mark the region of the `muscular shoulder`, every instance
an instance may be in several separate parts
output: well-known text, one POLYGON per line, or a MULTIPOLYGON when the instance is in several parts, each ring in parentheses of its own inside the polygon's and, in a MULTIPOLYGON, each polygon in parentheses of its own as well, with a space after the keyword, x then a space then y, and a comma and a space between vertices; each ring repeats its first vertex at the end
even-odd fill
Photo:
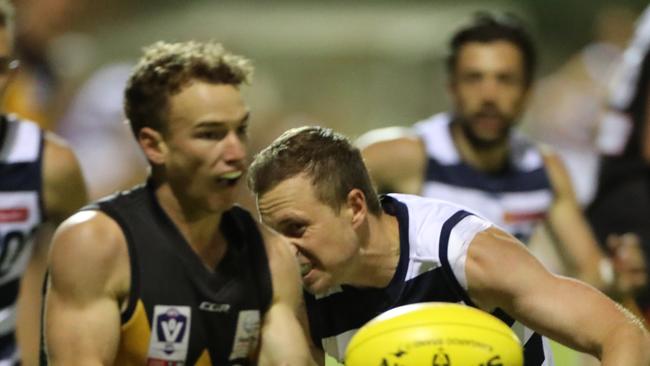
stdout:
POLYGON ((55 135, 50 133, 46 133, 44 141, 43 162, 43 191, 46 214, 49 218, 55 222, 59 222, 66 218, 86 203, 87 199, 85 184, 83 180, 80 167, 76 157, 71 149, 66 145, 64 141, 55 135))
POLYGON ((117 297, 124 295, 128 290, 129 276, 129 268, 128 251, 124 235, 116 222, 106 215, 97 211, 82 211, 68 218, 57 230, 53 238, 50 259, 50 270, 53 283, 60 289, 66 289, 80 296, 89 295, 95 295, 99 292, 113 294, 117 297))
POLYGON ((424 145, 420 138, 411 130, 404 128, 392 127, 371 131, 360 137, 356 143, 360 148, 369 172, 376 184, 379 191, 385 193, 390 192, 419 193, 419 187, 422 181, 426 158, 424 145))
POLYGON ((381 161, 385 160, 389 161, 393 159, 424 157, 425 151, 420 138, 411 129, 400 127, 389 127, 370 131, 360 137, 355 143, 362 151, 366 159, 380 160, 381 161))

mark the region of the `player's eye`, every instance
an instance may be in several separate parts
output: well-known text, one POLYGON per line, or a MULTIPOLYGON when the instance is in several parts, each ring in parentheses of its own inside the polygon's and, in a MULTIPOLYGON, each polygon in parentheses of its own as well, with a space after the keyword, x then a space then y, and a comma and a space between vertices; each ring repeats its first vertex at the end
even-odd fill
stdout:
POLYGON ((287 236, 290 237, 297 238, 301 237, 304 233, 307 226, 303 223, 290 223, 285 225, 282 229, 282 233, 287 236))
POLYGON ((246 136, 248 132, 248 125, 246 124, 244 124, 237 128, 237 134, 240 136, 246 136))
POLYGON ((226 135, 228 131, 216 130, 199 130, 201 131, 197 131, 194 135, 196 138, 203 139, 215 140, 219 140, 223 139, 226 135))

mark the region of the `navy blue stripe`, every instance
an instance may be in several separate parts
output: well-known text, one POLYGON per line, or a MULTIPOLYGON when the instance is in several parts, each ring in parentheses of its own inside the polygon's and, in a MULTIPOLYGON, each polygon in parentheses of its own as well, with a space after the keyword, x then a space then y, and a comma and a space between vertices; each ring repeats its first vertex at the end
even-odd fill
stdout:
POLYGON ((13 355, 16 350, 16 342, 15 335, 12 331, 11 333, 1 336, 0 337, 0 360, 9 359, 13 355))
POLYGON ((438 268, 425 272, 407 281, 402 295, 403 299, 394 306, 398 306, 422 302, 449 302, 456 303, 464 299, 460 297, 456 290, 449 286, 441 286, 441 284, 449 282, 442 266, 438 268))
POLYGON ((41 184, 40 180, 41 176, 41 165, 39 160, 34 162, 12 163, 0 163, 0 175, 2 178, 0 181, 0 191, 36 191, 40 192, 41 184))
POLYGON ((522 192, 546 189, 550 188, 550 181, 544 167, 540 167, 531 171, 522 171, 512 170, 499 174, 488 174, 477 170, 464 163, 449 165, 443 165, 429 156, 426 169, 426 181, 431 181, 438 182, 454 186, 474 189, 492 193, 515 192, 522 192))
POLYGON ((312 295, 306 294, 305 297, 312 336, 315 340, 317 345, 320 345, 321 339, 334 336, 340 334, 349 330, 359 328, 373 318, 389 308, 390 299, 378 289, 359 289, 346 286, 343 291, 317 300, 312 295))
POLYGON ((393 301, 391 308, 401 296, 408 268, 410 255, 409 228, 409 218, 407 206, 403 203, 390 196, 382 196, 381 201, 382 207, 387 214, 395 216, 398 222, 400 249, 400 256, 396 270, 391 281, 385 290, 393 301))
POLYGON ((403 305, 422 302, 458 302, 463 300, 454 289, 447 286, 440 286, 440 284, 448 282, 441 267, 428 271, 405 282, 400 293, 400 298, 396 299, 381 289, 360 289, 347 286, 343 286, 343 291, 318 300, 306 293, 305 298, 307 306, 311 331, 316 344, 320 344, 320 339, 337 335, 352 329, 357 329, 376 316, 389 309, 403 305))
POLYGON ((507 314, 502 310, 498 308, 496 310, 492 312, 492 315, 498 318, 505 323, 510 327, 515 323, 515 320, 507 314))
POLYGON ((36 190, 38 193, 38 201, 40 213, 40 223, 48 220, 46 207, 45 206, 43 190, 44 185, 43 182, 43 156, 45 145, 45 135, 43 130, 39 128, 39 149, 37 162, 38 166, 36 182, 39 184, 36 190))
POLYGON ((472 214, 464 210, 460 210, 450 217, 443 225, 440 235, 439 250, 439 254, 444 274, 447 280, 446 283, 450 285, 460 298, 468 305, 475 306, 469 297, 469 296, 465 290, 458 281, 452 270, 448 257, 448 251, 450 235, 453 228, 464 218, 472 214))
POLYGON ((529 339, 524 346, 524 366, 541 366, 545 359, 543 348, 542 336, 536 333, 529 338, 529 339))
POLYGON ((2 309, 12 305, 16 302, 18 295, 20 283, 20 279, 15 279, 0 286, 0 309, 2 309))

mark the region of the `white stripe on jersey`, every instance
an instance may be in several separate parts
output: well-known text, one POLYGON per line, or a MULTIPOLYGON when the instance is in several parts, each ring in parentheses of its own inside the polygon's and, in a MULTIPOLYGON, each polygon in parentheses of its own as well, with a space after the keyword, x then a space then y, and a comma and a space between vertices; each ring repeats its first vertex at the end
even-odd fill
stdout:
POLYGON ((0 151, 0 162, 7 163, 13 163, 32 162, 38 159, 40 147, 40 128, 34 122, 28 121, 22 121, 19 123, 9 123, 6 136, 5 137, 6 141, 3 145, 0 151))
POLYGON ((41 215, 39 205, 38 192, 26 191, 24 192, 0 192, 0 211, 6 210, 17 209, 24 210, 27 216, 24 220, 10 222, 3 222, 0 219, 0 240, 7 241, 1 249, 3 251, 8 250, 7 254, 2 256, 6 262, 0 262, 0 286, 21 276, 27 265, 33 247, 30 233, 40 222, 41 215), (18 249, 22 249, 21 255, 15 259, 13 255, 18 249), (12 240, 8 239, 10 232, 18 235, 12 240))
POLYGON ((530 236, 530 230, 535 226, 522 228, 521 223, 531 221, 535 223, 540 220, 536 215, 546 213, 554 198, 551 190, 540 190, 524 192, 502 192, 497 196, 478 189, 456 186, 434 181, 428 181, 423 184, 422 196, 446 199, 454 198, 454 203, 466 207, 472 207, 466 211, 473 212, 492 221, 498 226, 509 232, 517 232, 523 229, 530 236))
POLYGON ((16 323, 16 304, 5 308, 0 311, 0 336, 3 336, 14 331, 16 323))
POLYGON ((649 5, 639 19, 637 24, 635 33, 627 49, 625 50, 621 61, 614 71, 609 87, 610 98, 609 102, 611 106, 622 110, 628 108, 637 92, 638 82, 641 72, 641 66, 650 48, 650 7, 649 5))
MULTIPOLYGON (((446 165, 451 165, 463 162, 454 143, 449 126, 451 122, 451 115, 448 113, 438 113, 413 125, 413 129, 422 139, 424 143, 427 156, 433 158, 441 164, 446 165)), ((523 171, 529 171, 537 169, 543 165, 544 161, 542 156, 539 152, 520 131, 516 130, 510 134, 509 143, 512 150, 512 163, 519 169, 523 171)))
POLYGON ((349 343, 351 339, 358 330, 358 327, 339 334, 335 336, 329 337, 322 339, 322 346, 324 350, 326 350, 327 354, 336 359, 340 362, 343 362, 346 350, 349 343))

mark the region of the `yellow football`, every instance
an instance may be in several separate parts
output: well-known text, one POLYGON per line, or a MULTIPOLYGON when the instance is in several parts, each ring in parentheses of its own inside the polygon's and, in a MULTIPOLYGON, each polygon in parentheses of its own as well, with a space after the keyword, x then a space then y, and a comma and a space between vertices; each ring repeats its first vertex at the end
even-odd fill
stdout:
POLYGON ((499 319, 483 311, 459 304, 430 302, 408 305, 392 309, 376 317, 361 328, 352 338, 346 351, 345 366, 498 366, 521 366, 523 362, 523 353, 520 341, 511 329, 499 319))

